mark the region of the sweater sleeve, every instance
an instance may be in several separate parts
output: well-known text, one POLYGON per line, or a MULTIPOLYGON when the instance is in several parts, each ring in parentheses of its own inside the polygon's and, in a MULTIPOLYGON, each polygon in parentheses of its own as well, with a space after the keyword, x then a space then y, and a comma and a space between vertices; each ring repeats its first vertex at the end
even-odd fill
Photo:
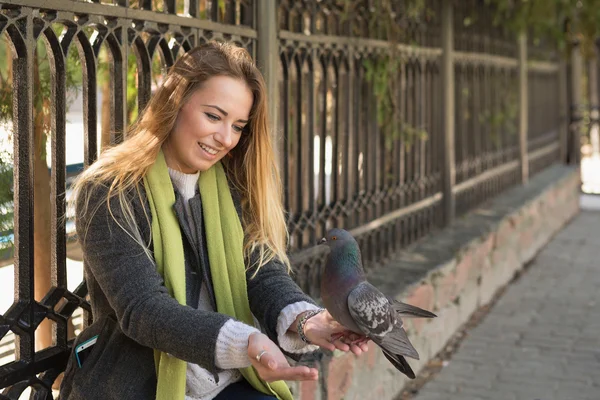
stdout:
POLYGON ((317 310, 320 308, 313 304, 303 301, 287 305, 281 312, 277 324, 277 332, 279 345, 284 350, 290 353, 296 353, 301 354, 318 350, 318 346, 314 345, 308 345, 302 341, 297 333, 289 330, 290 326, 294 323, 298 315, 306 311, 317 310))
MULTIPOLYGON (((110 211, 106 201, 107 189, 98 185, 93 190, 86 213, 82 213, 82 200, 78 199, 77 206, 77 233, 80 239, 84 255, 86 274, 92 274, 117 317, 118 322, 124 334, 142 345, 165 352, 185 361, 195 363, 212 372, 216 372, 215 353, 217 338, 222 327, 231 317, 211 311, 204 311, 180 304, 169 294, 161 276, 157 271, 154 260, 145 253, 138 241, 143 239, 139 233, 126 231, 128 225, 122 214, 116 198, 110 199, 110 211)), ((136 209, 136 220, 140 232, 150 231, 147 220, 139 215, 142 211, 136 208, 141 205, 138 199, 133 209, 136 209)), ((79 198, 86 198, 84 194, 79 198)))
MULTIPOLYGON (((309 305, 316 306, 312 298, 304 293, 293 280, 282 263, 275 259, 263 265, 257 273, 255 268, 247 268, 247 278, 248 294, 251 310, 258 320, 266 333, 270 338, 281 346, 277 327, 283 310, 290 305, 303 302, 309 305)), ((288 325, 288 329, 295 318, 295 315, 288 325)), ((287 319, 292 318, 289 314, 287 319)), ((284 347, 283 351, 288 351, 284 347)))
POLYGON ((251 363, 247 353, 248 343, 249 336, 253 333, 261 331, 255 328, 238 321, 231 319, 222 326, 217 339, 215 360, 218 368, 225 369, 236 369, 250 367, 251 363))

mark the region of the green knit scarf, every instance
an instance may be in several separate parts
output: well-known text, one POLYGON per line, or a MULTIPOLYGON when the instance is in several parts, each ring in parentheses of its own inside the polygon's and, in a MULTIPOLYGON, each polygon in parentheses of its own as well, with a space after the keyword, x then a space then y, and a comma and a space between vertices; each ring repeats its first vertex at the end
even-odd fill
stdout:
MULTIPOLYGON (((250 310, 247 292, 243 247, 244 233, 232 199, 226 175, 221 162, 205 172, 200 172, 199 181, 210 267, 218 312, 228 315, 249 325, 253 325, 253 317, 250 310)), ((162 150, 144 179, 144 183, 152 217, 152 236, 154 247, 154 255, 158 272, 163 276, 165 284, 171 295, 181 304, 186 304, 186 290, 183 248, 181 231, 173 208, 175 197, 172 184, 162 150)), ((186 382, 186 362, 155 349, 155 361, 157 372, 157 400, 185 399, 186 382)), ((294 400, 287 385, 282 381, 265 383, 251 366, 240 370, 245 379, 256 389, 266 394, 275 396, 281 400, 294 400)))

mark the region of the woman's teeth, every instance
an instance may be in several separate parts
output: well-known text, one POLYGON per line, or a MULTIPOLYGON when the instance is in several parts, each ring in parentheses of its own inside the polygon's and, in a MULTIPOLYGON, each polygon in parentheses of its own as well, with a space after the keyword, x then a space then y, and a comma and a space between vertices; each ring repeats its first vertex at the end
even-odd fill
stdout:
POLYGON ((200 144, 200 147, 210 154, 212 155, 216 155, 218 152, 218 151, 208 147, 202 144, 200 144))

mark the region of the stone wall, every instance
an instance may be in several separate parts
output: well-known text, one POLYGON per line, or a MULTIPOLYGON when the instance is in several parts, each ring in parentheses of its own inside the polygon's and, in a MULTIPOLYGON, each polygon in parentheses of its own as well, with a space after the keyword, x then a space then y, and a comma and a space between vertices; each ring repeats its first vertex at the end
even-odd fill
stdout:
MULTIPOLYGON (((453 225, 429 237, 398 255, 395 259, 373 273, 368 279, 387 295, 435 312, 439 316, 433 320, 413 319, 405 320, 405 326, 412 342, 420 354, 421 360, 407 359, 416 373, 437 353, 477 308, 488 303, 497 291, 511 280, 515 273, 522 269, 552 237, 557 232, 579 212, 579 169, 556 165, 532 178, 528 184, 511 190, 456 221, 453 225)), ((316 364, 320 371, 320 382, 291 383, 296 399, 307 400, 394 399, 403 388, 406 378, 392 367, 377 347, 371 343, 369 352, 359 357, 346 353, 323 354, 319 360, 305 360, 304 363, 316 364)))

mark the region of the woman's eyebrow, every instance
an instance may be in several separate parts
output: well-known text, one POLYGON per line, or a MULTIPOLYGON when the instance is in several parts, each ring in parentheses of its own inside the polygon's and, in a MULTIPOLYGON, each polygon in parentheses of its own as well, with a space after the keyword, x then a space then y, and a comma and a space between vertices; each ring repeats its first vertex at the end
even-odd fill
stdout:
MULTIPOLYGON (((228 113, 224 110, 218 106, 214 105, 207 104, 203 104, 203 106, 205 106, 213 108, 217 110, 223 114, 224 116, 228 116, 228 113)), ((239 118, 237 122, 248 123, 248 120, 240 119, 239 118)))

